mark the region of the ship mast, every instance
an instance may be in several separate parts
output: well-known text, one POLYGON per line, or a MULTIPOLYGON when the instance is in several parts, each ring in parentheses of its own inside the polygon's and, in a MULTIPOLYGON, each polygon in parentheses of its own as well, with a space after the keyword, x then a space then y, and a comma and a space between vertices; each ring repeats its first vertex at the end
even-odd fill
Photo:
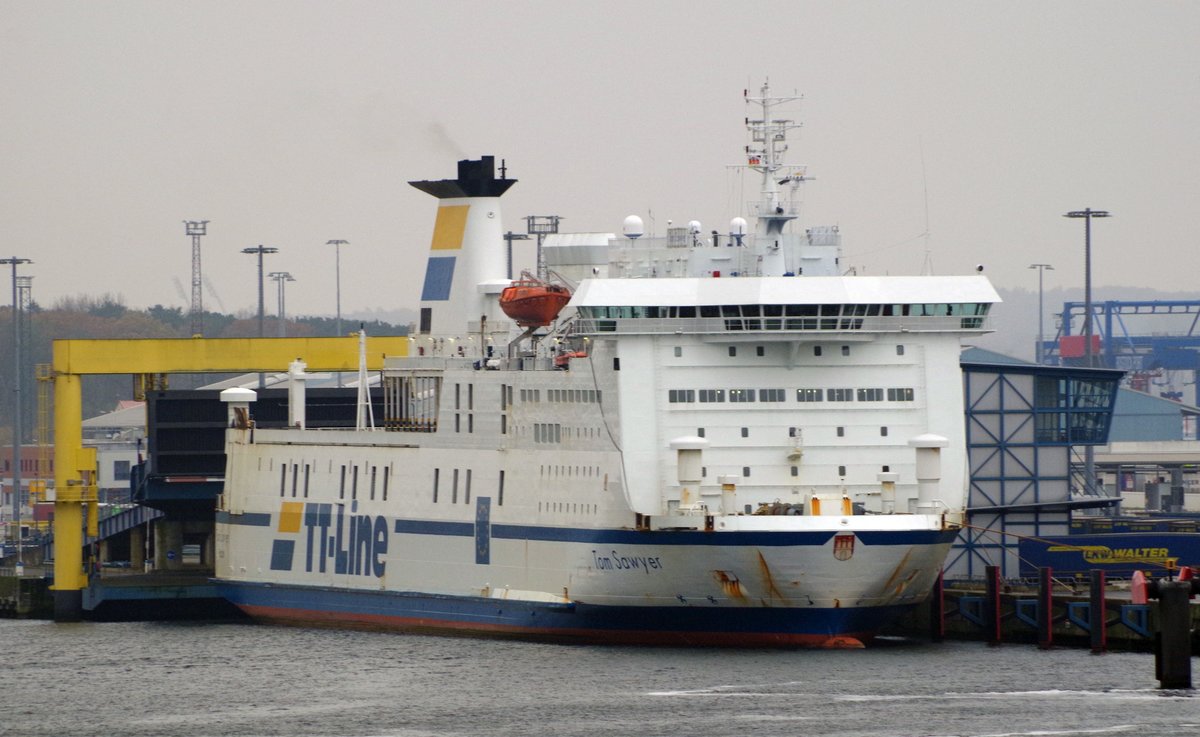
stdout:
POLYGON ((764 82, 758 96, 751 96, 746 89, 744 95, 747 104, 761 108, 759 118, 747 117, 746 124, 751 136, 751 143, 746 148, 748 167, 760 173, 762 180, 760 200, 755 205, 758 235, 765 238, 781 233, 786 223, 798 217, 798 209, 791 201, 785 202, 781 194, 781 184, 797 184, 806 179, 802 167, 784 167, 783 161, 787 148, 786 137, 789 130, 802 127, 793 120, 773 118, 773 109, 782 104, 802 100, 802 96, 770 96, 769 82, 764 82))

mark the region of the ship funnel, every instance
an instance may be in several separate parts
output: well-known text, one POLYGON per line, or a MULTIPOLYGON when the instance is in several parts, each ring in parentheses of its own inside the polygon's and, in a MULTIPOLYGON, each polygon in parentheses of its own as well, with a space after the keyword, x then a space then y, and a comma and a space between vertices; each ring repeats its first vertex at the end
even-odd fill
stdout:
POLYGON ((939 504, 945 505, 937 496, 940 487, 941 469, 940 449, 949 446, 948 438, 934 434, 923 434, 910 439, 908 443, 916 451, 916 474, 918 489, 915 514, 935 514, 939 504))
POLYGON ((450 180, 414 181, 409 184, 437 198, 439 205, 428 257, 421 297, 418 332, 437 337, 453 337, 467 334, 468 322, 485 315, 498 332, 506 333, 493 290, 481 290, 479 286, 507 279, 508 275, 499 198, 517 181, 508 179, 502 163, 499 179, 495 175, 494 156, 484 156, 478 160, 458 161, 458 178, 450 180))

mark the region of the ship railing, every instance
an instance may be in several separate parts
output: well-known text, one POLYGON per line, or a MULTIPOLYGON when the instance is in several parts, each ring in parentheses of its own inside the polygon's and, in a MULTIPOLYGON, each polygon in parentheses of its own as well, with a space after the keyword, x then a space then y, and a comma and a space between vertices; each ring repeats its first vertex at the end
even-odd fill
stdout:
POLYGON ((865 332, 986 332, 991 330, 990 318, 983 316, 886 316, 798 317, 785 316, 779 317, 637 318, 582 318, 577 321, 573 333, 580 335, 646 334, 673 334, 784 333, 814 333, 819 334, 865 332))
POLYGON ((410 373, 414 371, 418 372, 439 373, 451 369, 460 369, 473 368, 477 362, 482 359, 478 356, 432 355, 420 355, 416 356, 390 356, 385 359, 385 375, 395 372, 410 373))

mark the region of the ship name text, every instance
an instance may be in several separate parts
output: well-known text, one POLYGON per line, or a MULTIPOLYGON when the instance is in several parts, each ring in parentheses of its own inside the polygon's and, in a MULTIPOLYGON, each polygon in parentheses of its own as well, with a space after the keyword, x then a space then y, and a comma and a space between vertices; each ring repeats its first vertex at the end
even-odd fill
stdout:
POLYGON ((594 569, 599 570, 624 571, 633 571, 640 570, 649 575, 651 570, 659 570, 664 567, 658 556, 624 556, 614 549, 608 556, 592 549, 594 569))

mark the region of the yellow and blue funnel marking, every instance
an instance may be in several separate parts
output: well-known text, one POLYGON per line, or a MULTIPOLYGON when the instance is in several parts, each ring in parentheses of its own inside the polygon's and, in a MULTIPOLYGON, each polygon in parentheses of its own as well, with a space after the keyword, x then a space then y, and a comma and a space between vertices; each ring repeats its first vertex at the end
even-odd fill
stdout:
POLYGON ((421 300, 426 301, 444 301, 449 300, 457 256, 432 254, 441 251, 461 251, 464 237, 469 205, 444 205, 439 207, 431 245, 431 255, 428 260, 421 300))

